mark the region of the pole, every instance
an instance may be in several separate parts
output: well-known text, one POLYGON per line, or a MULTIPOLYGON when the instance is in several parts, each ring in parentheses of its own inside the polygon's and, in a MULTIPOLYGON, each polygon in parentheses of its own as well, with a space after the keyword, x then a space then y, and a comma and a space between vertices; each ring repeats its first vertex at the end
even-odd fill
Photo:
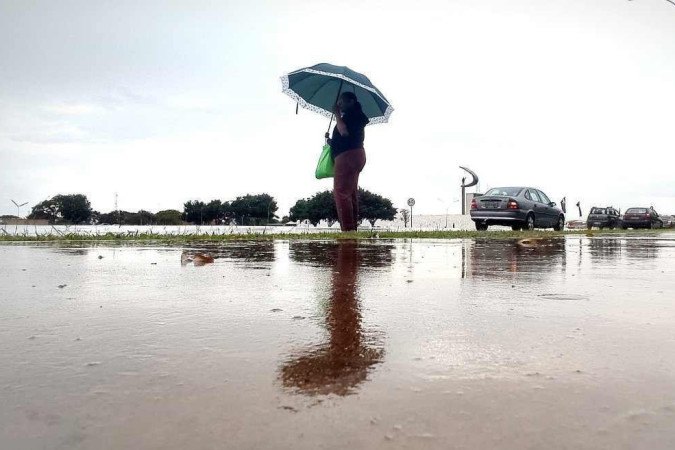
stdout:
POLYGON ((411 230, 413 227, 413 208, 411 205, 410 210, 410 218, 411 230))
POLYGON ((466 208, 465 201, 466 203, 465 188, 465 182, 466 178, 465 176, 462 180, 461 192, 462 200, 461 198, 462 205, 462 209, 461 214, 464 215, 466 214, 466 208))
MULTIPOLYGON (((340 96, 344 81, 341 78, 336 99, 334 104, 337 104, 338 101, 340 96)), ((330 129, 332 124, 333 118, 336 115, 332 114, 329 123, 328 129, 325 135, 326 140, 329 139, 330 135, 330 129)))

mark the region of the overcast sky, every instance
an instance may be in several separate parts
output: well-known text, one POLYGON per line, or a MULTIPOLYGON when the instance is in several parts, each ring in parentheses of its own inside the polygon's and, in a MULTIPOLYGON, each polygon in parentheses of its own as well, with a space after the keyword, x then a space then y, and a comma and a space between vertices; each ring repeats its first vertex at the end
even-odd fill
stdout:
POLYGON ((281 216, 298 199, 331 187, 330 180, 315 181, 313 174, 328 121, 306 110, 295 116, 295 104, 281 92, 280 75, 321 61, 346 66, 368 75, 396 107, 389 124, 367 127, 366 146, 368 160, 360 185, 390 198, 401 208, 408 197, 416 197, 418 213, 459 212, 460 164, 474 169, 481 177, 481 190, 500 185, 531 185, 543 189, 555 202, 567 195, 568 204, 629 206, 654 205, 659 212, 675 212, 675 7, 664 0, 551 0, 333 1, 281 0, 189 1, 0 0, 0 214, 16 213, 10 199, 35 203, 59 193, 85 193, 99 212, 113 210, 116 191, 122 210, 181 208, 186 199, 232 199, 241 194, 269 192, 279 200, 281 216))

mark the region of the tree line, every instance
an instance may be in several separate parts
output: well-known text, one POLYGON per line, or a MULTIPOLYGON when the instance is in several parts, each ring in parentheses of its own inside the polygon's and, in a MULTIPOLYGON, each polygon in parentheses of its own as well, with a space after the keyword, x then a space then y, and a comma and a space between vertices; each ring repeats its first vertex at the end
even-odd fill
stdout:
MULTIPOLYGON (((277 215, 278 207, 276 200, 267 193, 254 195, 248 194, 230 201, 214 200, 209 201, 191 200, 184 203, 182 212, 174 209, 163 210, 155 213, 145 210, 134 212, 119 210, 102 213, 92 209, 90 202, 84 194, 58 195, 34 205, 27 219, 38 220, 46 220, 51 224, 104 224, 127 225, 179 225, 183 224, 208 225, 239 225, 250 226, 307 221, 315 226, 324 220, 331 227, 337 220, 337 213, 334 202, 332 191, 325 191, 308 198, 298 200, 291 209, 289 215, 280 219, 277 215)), ((360 205, 359 221, 368 221, 373 227, 377 220, 393 220, 397 212, 390 200, 366 190, 359 189, 360 205)))

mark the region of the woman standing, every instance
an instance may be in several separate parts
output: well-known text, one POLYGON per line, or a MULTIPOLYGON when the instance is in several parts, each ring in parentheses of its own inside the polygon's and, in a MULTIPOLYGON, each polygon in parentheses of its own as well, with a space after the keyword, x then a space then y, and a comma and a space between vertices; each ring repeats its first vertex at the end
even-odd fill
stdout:
POLYGON ((332 156, 334 160, 334 196, 338 217, 342 231, 356 231, 358 220, 358 183, 359 175, 366 163, 366 157, 364 147, 365 127, 369 122, 355 94, 351 92, 344 92, 339 97, 334 109, 336 123, 330 141, 332 156))

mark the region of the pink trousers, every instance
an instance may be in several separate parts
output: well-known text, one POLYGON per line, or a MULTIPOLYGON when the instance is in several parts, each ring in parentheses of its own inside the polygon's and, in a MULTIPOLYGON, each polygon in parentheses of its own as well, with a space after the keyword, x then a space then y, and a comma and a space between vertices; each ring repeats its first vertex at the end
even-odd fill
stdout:
POLYGON ((365 165, 366 161, 365 149, 362 148, 349 150, 340 154, 335 158, 334 165, 334 196, 338 217, 342 231, 356 231, 357 229, 359 211, 358 204, 358 182, 359 176, 365 165))

